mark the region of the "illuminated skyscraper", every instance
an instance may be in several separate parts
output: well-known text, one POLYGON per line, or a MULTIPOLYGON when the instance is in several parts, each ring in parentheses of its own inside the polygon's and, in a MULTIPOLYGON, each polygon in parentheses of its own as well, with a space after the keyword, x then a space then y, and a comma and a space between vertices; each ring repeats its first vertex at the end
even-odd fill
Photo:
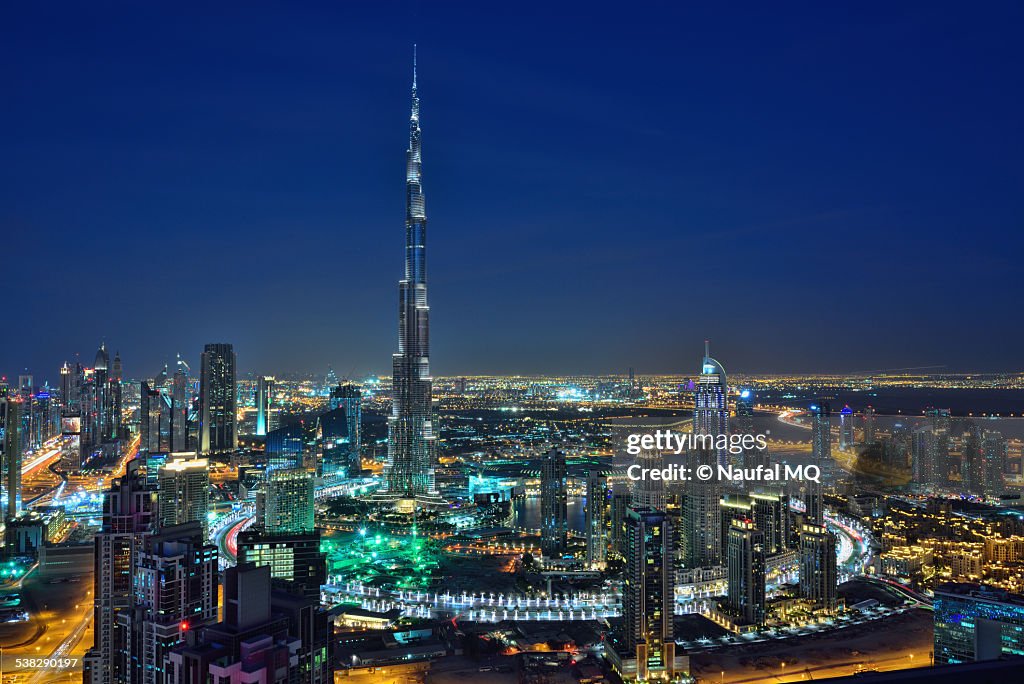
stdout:
POLYGON ((599 471, 588 472, 587 483, 585 522, 586 528, 586 558, 588 567, 603 567, 607 559, 608 535, 608 479, 599 471))
MULTIPOLYGON (((721 364, 710 356, 708 341, 705 341, 705 352, 694 395, 695 404, 693 424, 693 433, 697 435, 709 435, 716 436, 728 434, 727 376, 721 364)), ((717 449, 717 463, 724 465, 728 462, 729 453, 727 448, 717 449)))
POLYGON ((171 400, 171 429, 172 435, 171 450, 176 452, 189 451, 189 428, 188 424, 189 418, 189 382, 190 368, 178 354, 176 366, 172 381, 170 394, 171 400))
POLYGON ((831 463, 831 410, 828 402, 821 402, 811 406, 812 455, 815 463, 819 465, 831 463))
POLYGON ((193 522, 200 523, 204 536, 208 530, 209 479, 209 461, 204 458, 175 458, 159 469, 158 480, 159 496, 159 527, 167 527, 193 522))
POLYGON ((329 404, 331 411, 321 417, 321 425, 324 453, 324 464, 323 469, 325 474, 343 472, 349 477, 357 477, 361 470, 361 440, 362 394, 358 386, 351 384, 343 384, 332 389, 329 404))
POLYGON ((852 410, 849 406, 845 406, 840 412, 840 424, 839 445, 840 449, 851 449, 854 444, 854 415, 852 410))
POLYGON ((11 393, 6 383, 0 383, 0 471, 2 471, 2 483, 7 502, 6 509, 6 518, 10 519, 16 517, 21 507, 21 411, 22 401, 11 393))
POLYGON ((232 344, 207 344, 202 355, 201 369, 200 398, 199 451, 204 454, 225 452, 234 450, 237 446, 236 385, 236 358, 232 344))
POLYGON ((1004 590, 967 583, 942 583, 934 588, 934 657, 936 665, 940 665, 996 659, 1003 657, 1024 655, 1024 596, 1009 593, 1004 590))
POLYGON ((272 401, 275 378, 271 376, 261 376, 258 381, 256 396, 256 407, 257 411, 256 424, 256 435, 261 436, 265 436, 269 430, 274 429, 270 427, 270 416, 272 408, 272 401))
POLYGON ((553 449, 544 454, 541 463, 540 487, 541 491, 541 547, 544 557, 559 559, 567 552, 568 539, 567 506, 567 469, 564 451, 553 449))
POLYGON ((437 449, 432 402, 432 380, 429 367, 429 307, 427 302, 426 251, 427 222, 421 180, 421 133, 415 62, 414 58, 409 146, 407 152, 406 179, 406 235, 404 275, 399 285, 399 338, 398 351, 393 357, 392 412, 388 420, 389 436, 386 476, 387 488, 390 495, 405 498, 436 498, 434 475, 437 449))
POLYGON ((864 444, 871 444, 875 442, 875 417, 876 413, 874 408, 868 405, 864 410, 863 414, 864 444))
POLYGON ((269 533, 302 532, 311 532, 315 529, 314 520, 314 487, 313 474, 307 470, 298 468, 287 470, 274 470, 268 475, 262 519, 263 529, 269 533))
POLYGON ((831 612, 836 607, 838 578, 837 573, 836 538, 824 525, 814 524, 804 524, 801 529, 799 540, 800 550, 799 592, 801 597, 814 603, 815 607, 831 612))
POLYGON ((727 554, 728 582, 728 599, 729 607, 744 623, 758 625, 764 624, 765 618, 765 559, 764 536, 751 519, 734 519, 729 528, 727 554))
MULTIPOLYGON (((684 496, 682 515, 682 549, 684 566, 690 568, 707 568, 721 565, 723 556, 722 549, 722 522, 720 508, 722 486, 716 477, 705 482, 693 477, 683 483, 684 496)), ((694 453, 691 462, 694 469, 704 465, 715 467, 718 458, 715 449, 701 449, 694 453)))
POLYGON ((127 635, 119 618, 120 614, 131 609, 134 599, 135 564, 146 537, 154 531, 157 493, 155 487, 148 486, 141 471, 142 461, 136 458, 128 461, 126 475, 112 482, 109 490, 105 492, 102 529, 95 535, 94 616, 94 645, 84 658, 84 681, 88 684, 110 684, 127 680, 127 673, 123 671, 120 655, 127 647, 127 635))
POLYGON ((675 645, 673 629, 674 609, 674 574, 672 530, 668 516, 664 512, 643 508, 629 508, 625 522, 626 538, 623 596, 623 644, 630 657, 636 657, 636 679, 645 681, 653 675, 671 679, 674 673, 675 645))

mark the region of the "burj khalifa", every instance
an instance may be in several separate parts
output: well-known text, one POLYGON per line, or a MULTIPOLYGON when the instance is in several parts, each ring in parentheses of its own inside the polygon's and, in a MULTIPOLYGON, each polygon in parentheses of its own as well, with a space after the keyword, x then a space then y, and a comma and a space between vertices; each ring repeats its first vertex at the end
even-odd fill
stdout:
POLYGON ((406 234, 404 276, 399 284, 399 330, 398 351, 393 356, 392 412, 388 421, 388 459, 385 471, 388 498, 414 499, 422 503, 439 502, 435 484, 434 471, 437 452, 434 411, 432 405, 432 379, 429 366, 429 307, 427 302, 426 253, 427 222, 422 184, 421 134, 416 75, 416 62, 414 55, 409 145, 406 156, 406 234))

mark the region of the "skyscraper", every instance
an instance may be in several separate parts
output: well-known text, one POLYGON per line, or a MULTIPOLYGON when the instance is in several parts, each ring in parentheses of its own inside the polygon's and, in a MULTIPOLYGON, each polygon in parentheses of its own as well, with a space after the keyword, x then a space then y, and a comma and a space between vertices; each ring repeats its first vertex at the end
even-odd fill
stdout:
POLYGON ((746 624, 761 625, 765 620, 765 561, 764 536, 751 519, 734 519, 729 528, 727 558, 728 580, 728 601, 730 609, 746 624))
POLYGON ((326 554, 320 551, 321 535, 319 531, 270 533, 257 529, 250 529, 240 532, 237 539, 238 564, 251 563, 258 566, 266 565, 271 567, 271 576, 277 588, 312 598, 318 598, 323 584, 327 582, 326 554))
POLYGON ((564 451, 552 449, 544 454, 541 463, 540 490, 541 496, 541 547, 543 555, 548 558, 563 558, 568 546, 567 501, 567 469, 564 451))
POLYGON ((171 451, 178 452, 190 451, 189 443, 189 412, 190 408, 189 393, 189 382, 190 368, 178 355, 174 374, 172 379, 170 395, 171 401, 171 430, 172 434, 171 451))
POLYGON ((585 522, 586 530, 586 559, 588 567, 603 567, 607 559, 608 535, 608 479, 599 471, 592 471, 588 473, 587 481, 585 522))
POLYGON ((630 655, 636 658, 637 679, 647 680, 651 672, 663 673, 670 680, 674 674, 675 644, 673 631, 674 607, 674 584, 673 547, 671 523, 664 512, 643 508, 629 508, 625 524, 626 540, 623 597, 623 644, 630 655))
POLYGON ((399 284, 399 336, 398 351, 393 357, 392 412, 388 420, 388 458, 385 474, 389 494, 401 498, 436 498, 434 475, 437 449, 432 401, 432 380, 429 367, 429 307, 427 301, 426 256, 427 223, 422 183, 421 133, 415 62, 414 58, 409 146, 407 152, 406 177, 406 235, 404 276, 399 284))
POLYGON ((231 344, 206 344, 202 355, 200 387, 200 423, 199 428, 200 452, 206 454, 232 451, 237 447, 236 384, 236 357, 231 344))
POLYGON ((209 481, 209 461, 204 458, 182 458, 178 457, 168 462, 159 469, 158 477, 159 527, 168 527, 193 522, 199 523, 205 537, 208 529, 209 481))
MULTIPOLYGON (((706 481, 690 478, 683 485, 684 496, 682 515, 682 548, 684 565, 689 568, 706 568, 722 565, 722 523, 720 509, 722 486, 716 477, 706 481)), ((714 449, 701 449, 696 452, 692 460, 694 469, 703 465, 714 467, 719 457, 714 449)))
POLYGON ((270 416, 272 408, 273 389, 275 381, 274 377, 261 375, 258 381, 256 395, 256 407, 257 411, 256 424, 256 436, 265 436, 270 429, 270 416))
POLYGON ((0 467, 3 490, 6 497, 6 518, 10 519, 16 517, 21 507, 21 469, 22 465, 21 450, 21 400, 11 393, 6 383, 0 383, 0 467))
MULTIPOLYGON (((693 423, 693 433, 697 435, 710 435, 715 437, 728 434, 727 376, 721 364, 710 356, 708 341, 705 341, 705 350, 700 373, 696 385, 694 396, 695 405, 693 423)), ((717 463, 723 465, 727 463, 729 456, 728 448, 717 449, 717 463)))
POLYGON ((125 634, 124 646, 120 656, 121 664, 116 670, 126 673, 125 681, 134 684, 162 684, 165 680, 164 659, 171 649, 181 644, 189 631, 216 622, 218 614, 218 548, 204 543, 205 533, 196 521, 184 525, 167 527, 146 537, 135 558, 133 607, 118 614, 119 624, 125 634))
POLYGON ((868 405, 864 410, 863 414, 864 444, 871 444, 875 442, 875 420, 876 412, 874 408, 868 405))
POLYGON ((849 406, 845 406, 840 410, 839 448, 843 450, 854 448, 854 415, 852 410, 849 406))
POLYGON ((124 681, 127 675, 122 668, 120 655, 126 648, 126 634, 119 620, 120 613, 131 609, 134 599, 135 562, 146 538, 154 529, 157 493, 155 487, 148 486, 141 471, 142 462, 139 458, 128 461, 126 475, 111 482, 110 488, 104 495, 104 507, 102 529, 95 535, 94 616, 94 645, 84 658, 84 681, 88 684, 108 684, 124 681))
POLYGON ((821 402, 811 406, 812 454, 815 463, 819 465, 831 463, 831 410, 828 402, 821 402))
POLYGON ((276 470, 270 472, 267 479, 262 520, 263 529, 269 533, 311 532, 315 529, 314 518, 314 487, 313 474, 308 470, 297 468, 296 469, 276 470))
POLYGON ((348 477, 357 477, 362 468, 361 452, 362 394, 358 386, 351 384, 343 384, 332 389, 329 404, 331 411, 322 418, 322 432, 324 451, 324 473, 344 471, 348 477))
POLYGON ((800 554, 799 592, 801 597, 810 601, 818 608, 831 612, 836 608, 838 578, 837 574, 836 537, 822 525, 812 524, 803 524, 799 538, 800 554))

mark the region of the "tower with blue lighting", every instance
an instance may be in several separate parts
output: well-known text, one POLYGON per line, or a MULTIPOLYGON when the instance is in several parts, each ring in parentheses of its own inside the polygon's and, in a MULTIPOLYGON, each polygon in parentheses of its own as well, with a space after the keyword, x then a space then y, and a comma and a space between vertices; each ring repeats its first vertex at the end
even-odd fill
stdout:
POLYGON ((427 302, 426 249, 427 222, 422 184, 420 106, 417 90, 416 62, 414 54, 409 146, 407 152, 406 177, 406 237, 404 275, 399 284, 399 332, 398 351, 393 355, 392 412, 388 420, 388 457, 385 473, 388 495, 396 498, 425 500, 436 498, 434 471, 437 450, 432 403, 432 380, 429 367, 429 307, 427 302))

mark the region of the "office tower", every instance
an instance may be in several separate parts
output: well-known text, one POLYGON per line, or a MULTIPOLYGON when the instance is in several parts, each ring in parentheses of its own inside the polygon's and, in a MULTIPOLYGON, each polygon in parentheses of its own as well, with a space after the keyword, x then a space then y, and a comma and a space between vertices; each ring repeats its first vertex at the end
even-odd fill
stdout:
POLYGON ((749 519, 734 519, 729 527, 727 559, 728 581, 728 601, 730 609, 746 624, 761 625, 765 623, 765 567, 764 534, 756 528, 754 521, 749 519))
POLYGON ((942 583, 935 587, 933 604, 934 618, 934 663, 940 665, 997 659, 1008 655, 1024 656, 1024 597, 1001 590, 970 583, 942 583))
MULTIPOLYGON (((651 478, 643 478, 632 482, 632 498, 631 505, 635 507, 645 507, 665 511, 667 502, 666 484, 664 480, 651 478)), ((665 462, 661 452, 650 450, 642 450, 636 457, 636 463, 646 470, 661 469, 665 468, 665 462)))
POLYGON ((564 556, 568 549, 567 498, 567 466, 564 452, 557 449, 551 449, 542 456, 541 463, 540 485, 541 503, 541 552, 546 558, 559 559, 564 556))
POLYGON ((800 495, 805 508, 804 517, 804 522, 819 525, 824 525, 824 506, 823 487, 821 482, 807 479, 800 482, 800 495))
POLYGON ((187 363, 178 355, 174 374, 171 383, 170 399, 171 413, 171 452, 183 452, 193 450, 189 446, 189 412, 190 408, 189 387, 189 381, 190 369, 187 363))
POLYGON ((984 494, 986 477, 985 470, 985 461, 983 455, 980 430, 972 422, 962 437, 961 444, 961 490, 980 496, 984 494))
POLYGON ((805 523, 801 528, 799 541, 800 555, 799 590, 801 598, 811 601, 817 608, 832 612, 836 607, 838 579, 837 572, 836 537, 822 525, 805 523))
POLYGON ((766 555, 771 556, 785 552, 790 546, 791 526, 789 512, 789 498, 784 492, 753 492, 749 495, 753 502, 753 517, 755 525, 764 535, 764 547, 766 555))
POLYGON ((616 482, 611 485, 609 499, 610 552, 618 557, 624 557, 625 547, 625 523, 632 497, 629 487, 625 482, 616 482))
POLYGON ((0 383, 0 467, 3 490, 6 498, 6 519, 16 518, 21 508, 21 479, 22 457, 21 441, 22 423, 22 401, 10 391, 6 383, 0 383))
POLYGON ((275 378, 271 376, 260 376, 257 384, 256 401, 257 414, 256 421, 256 436, 265 436, 270 429, 270 418, 272 407, 273 393, 275 378))
POLYGON ((205 534, 198 522, 190 522, 183 525, 168 527, 146 537, 136 556, 134 564, 134 604, 118 615, 119 624, 126 636, 118 670, 126 674, 124 681, 134 684, 162 684, 165 680, 165 658, 172 649, 182 644, 188 632, 216 622, 218 615, 218 554, 216 546, 204 544, 205 534))
POLYGON ((329 365, 328 370, 325 376, 323 388, 324 394, 327 394, 339 384, 339 379, 333 367, 329 365))
POLYGON ((868 405, 864 410, 863 414, 864 436, 864 444, 871 444, 875 442, 875 419, 876 413, 874 408, 868 405))
POLYGON ((94 645, 84 658, 84 681, 88 684, 111 684, 125 681, 126 677, 119 654, 125 649, 126 636, 117 616, 121 613, 132 608, 134 597, 135 562, 147 536, 154 531, 157 489, 147 486, 141 470, 141 459, 128 460, 125 476, 112 481, 110 488, 104 495, 102 528, 95 536, 94 615, 94 645))
POLYGON ((190 630, 187 635, 187 643, 172 650, 165 659, 165 684, 201 684, 207 682, 228 683, 259 682, 263 684, 326 684, 330 683, 329 627, 324 613, 318 609, 317 600, 272 591, 270 567, 244 564, 224 570, 223 588, 224 604, 222 622, 197 630, 190 630))
POLYGON ((206 344, 202 356, 200 386, 200 422, 199 427, 200 453, 206 454, 233 451, 237 446, 236 383, 236 357, 231 344, 206 344))
POLYGON ((362 393, 358 386, 351 384, 343 384, 332 389, 329 403, 331 419, 324 422, 324 453, 325 469, 329 464, 335 472, 344 469, 348 477, 357 477, 361 471, 361 443, 362 393))
POLYGON ((61 385, 60 386, 60 405, 63 413, 69 414, 73 408, 74 398, 73 394, 74 388, 74 378, 71 368, 66 361, 60 368, 61 385))
POLYGON ((848 406, 844 406, 840 413, 839 442, 839 448, 843 450, 852 449, 854 445, 854 415, 852 409, 848 406))
POLYGON ((204 458, 195 458, 193 453, 190 458, 175 457, 158 470, 159 505, 158 518, 160 527, 168 527, 193 522, 199 523, 205 536, 208 531, 209 487, 209 461, 204 458))
POLYGON ((427 222, 421 180, 421 135, 415 64, 414 60, 409 146, 407 152, 406 179, 406 237, 404 275, 399 285, 399 338, 398 351, 393 357, 392 412, 388 420, 388 459, 385 471, 388 493, 400 497, 436 497, 434 474, 437 450, 432 401, 432 381, 429 368, 429 307, 427 301, 426 256, 426 236, 427 222))
POLYGON ((109 441, 112 428, 112 420, 110 414, 111 396, 110 398, 109 355, 105 347, 105 343, 101 343, 94 360, 92 397, 94 418, 93 439, 93 444, 97 445, 109 441))
POLYGON ((631 399, 635 399, 637 395, 635 378, 634 371, 634 367, 629 367, 628 378, 628 397, 631 399))
MULTIPOLYGON (((694 397, 695 405, 693 421, 693 434, 710 436, 728 435, 727 377, 722 365, 709 355, 709 343, 705 340, 705 350, 700 375, 697 381, 694 397)), ((725 465, 729 458, 728 448, 717 449, 717 464, 725 465)))
POLYGON ((812 439, 812 457, 816 465, 831 464, 831 410, 828 402, 821 402, 810 407, 812 439))
POLYGON ((1005 489, 1005 475, 1007 460, 1007 442, 999 431, 984 430, 982 437, 982 449, 984 462, 985 480, 985 491, 986 495, 994 497, 1003 493, 1005 489))
POLYGON ((722 538, 721 544, 724 565, 728 565, 729 539, 732 525, 734 520, 752 520, 755 527, 757 522, 754 518, 755 506, 751 497, 745 494, 731 493, 725 493, 719 501, 719 515, 721 522, 720 530, 722 538))
POLYGON ((239 533, 237 538, 238 564, 250 563, 257 566, 270 566, 274 586, 282 590, 313 598, 319 598, 322 585, 327 582, 326 554, 320 551, 321 536, 319 531, 303 532, 268 533, 261 530, 248 529, 239 533))
MULTIPOLYGON (((705 482, 691 477, 683 485, 684 496, 682 515, 682 549, 684 566, 690 568, 704 568, 718 566, 722 564, 722 522, 719 509, 722 487, 716 477, 705 482)), ((716 467, 718 462, 718 455, 714 449, 701 449, 694 454, 692 461, 694 469, 704 465, 716 467)))
POLYGON ((623 642, 630 655, 636 655, 638 680, 647 680, 651 674, 662 673, 670 680, 674 675, 675 644, 673 628, 674 610, 674 574, 672 530, 668 517, 664 512, 643 508, 630 508, 626 515, 626 540, 623 594, 623 642))
MULTIPOLYGON (((750 388, 744 388, 738 394, 735 404, 735 417, 729 427, 731 433, 745 435, 756 435, 754 415, 755 394, 750 388)), ((768 463, 768 449, 761 450, 754 447, 744 448, 741 458, 743 468, 756 468, 760 465, 765 467, 768 463)))
POLYGON ((607 558, 608 536, 608 479, 599 471, 589 471, 587 478, 586 508, 585 515, 586 539, 586 559, 588 567, 604 568, 607 558))
POLYGON ((123 409, 123 394, 122 390, 123 370, 122 362, 118 351, 116 351, 111 366, 109 384, 110 408, 109 413, 110 417, 109 438, 116 441, 122 437, 123 409))
POLYGON ((278 469, 270 472, 266 483, 265 500, 262 521, 264 531, 271 533, 311 532, 315 530, 314 518, 314 481, 312 472, 304 469, 278 469))
POLYGON ((144 380, 141 384, 140 397, 140 433, 139 454, 143 459, 150 454, 167 453, 171 452, 171 411, 161 390, 153 387, 144 380))
POLYGON ((294 423, 289 425, 277 428, 268 432, 264 444, 264 455, 269 469, 291 469, 303 466, 307 437, 303 424, 294 423))
POLYGON ((914 483, 919 485, 944 486, 948 483, 950 427, 948 411, 940 409, 927 409, 927 423, 914 429, 912 440, 912 473, 914 483))

